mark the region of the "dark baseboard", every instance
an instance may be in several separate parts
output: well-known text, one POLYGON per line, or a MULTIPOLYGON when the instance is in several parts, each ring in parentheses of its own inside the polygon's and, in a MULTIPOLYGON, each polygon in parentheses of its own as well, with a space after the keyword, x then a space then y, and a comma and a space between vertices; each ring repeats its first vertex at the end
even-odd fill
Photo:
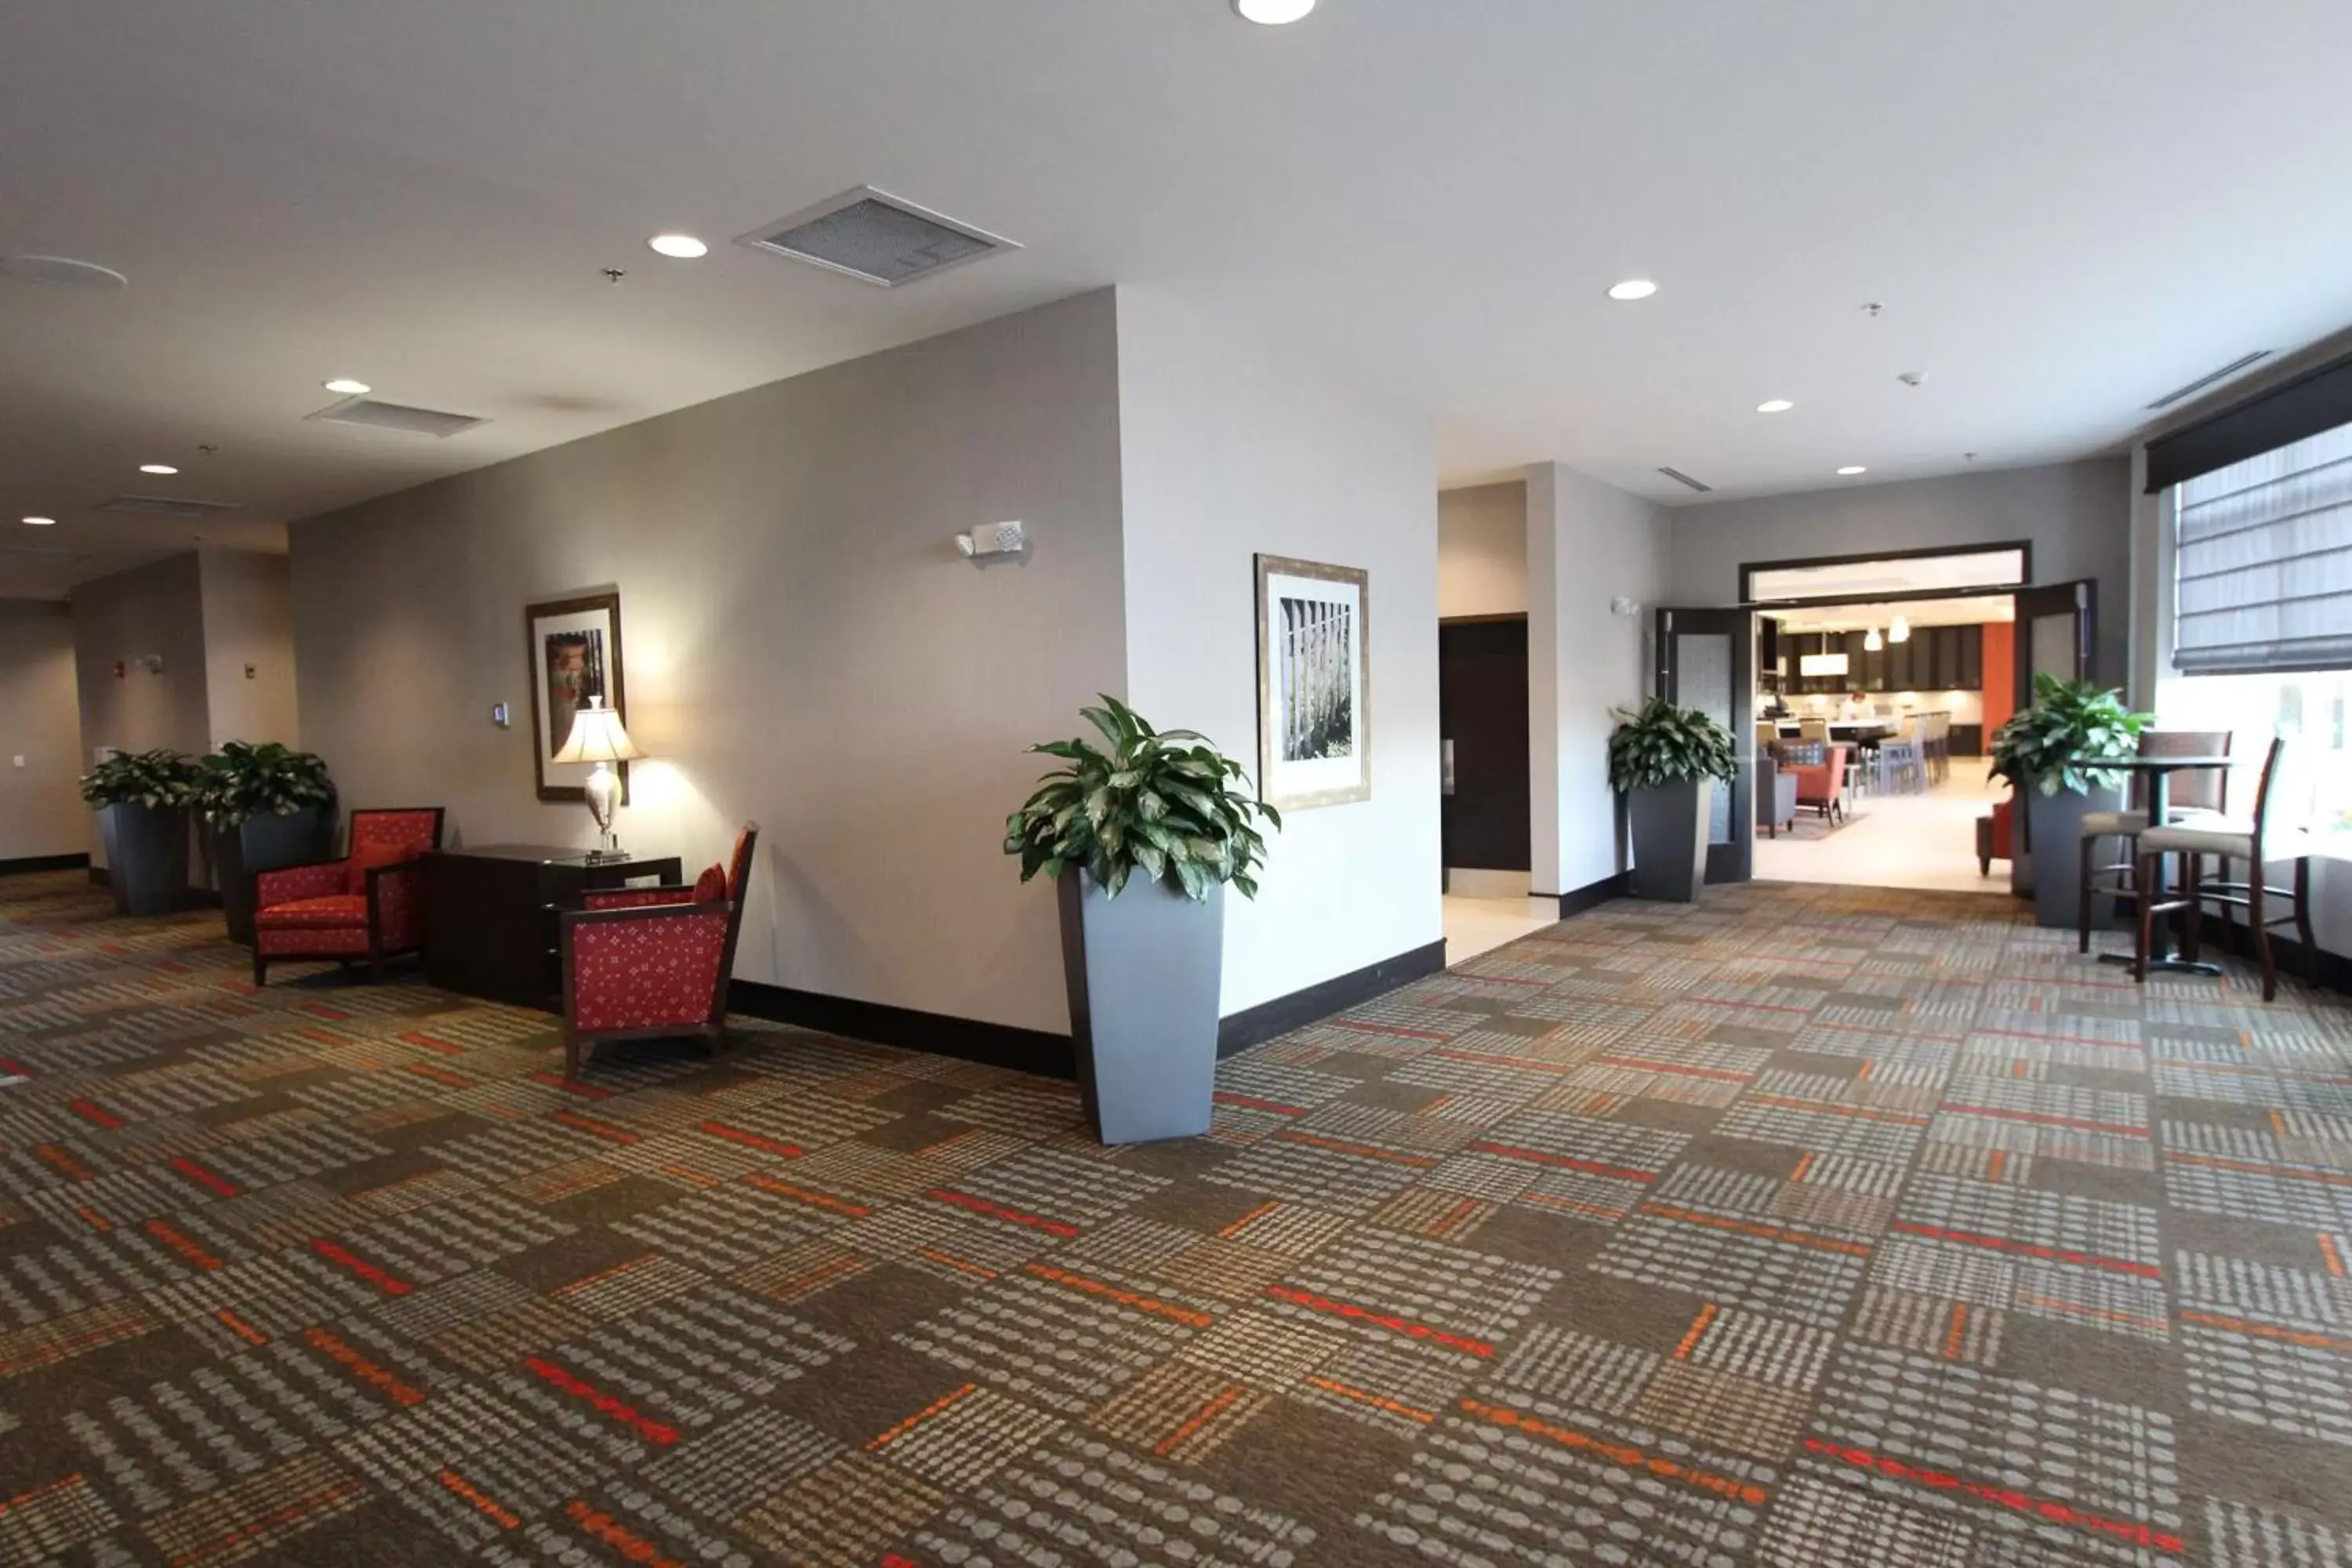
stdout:
POLYGON ((1630 872, 1621 872, 1563 894, 1536 894, 1531 896, 1556 900, 1559 918, 1564 920, 1589 910, 1614 899, 1628 896, 1630 888, 1630 872))
POLYGON ((88 868, 90 856, 83 853, 0 859, 0 876, 88 868))
POLYGON ((103 888, 111 886, 110 871, 106 868, 92 866, 88 868, 88 877, 91 885, 103 888))
POLYGON ((1069 1037, 737 979, 730 982, 730 1010, 856 1039, 918 1050, 1065 1079, 1076 1078, 1074 1047, 1069 1037))
POLYGON ((1445 968, 1445 944, 1443 939, 1222 1018, 1217 1053, 1221 1059, 1445 968))

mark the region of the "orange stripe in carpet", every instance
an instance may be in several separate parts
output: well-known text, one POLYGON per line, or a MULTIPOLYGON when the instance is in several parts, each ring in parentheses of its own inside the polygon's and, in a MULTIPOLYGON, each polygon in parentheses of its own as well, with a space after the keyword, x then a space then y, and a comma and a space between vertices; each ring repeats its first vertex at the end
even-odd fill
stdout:
POLYGON ((1944 1348, 1945 1359, 1957 1361, 1960 1359, 1964 1346, 1968 1311, 1967 1303, 1955 1303, 1944 1348))
POLYGON ((2250 1336, 2279 1341, 2310 1348, 2340 1352, 2352 1352, 2352 1340, 2258 1323, 2228 1316, 2185 1310, 2179 1313, 2182 1321, 2250 1336))
POLYGON ((1914 1467, 1897 1458, 1809 1437, 1805 1448, 1862 1469, 1942 1491, 1959 1491, 2018 1512, 2142 1546, 2169 1552, 2180 1552, 2186 1545, 2181 1537, 2158 1531, 2146 1522, 2112 1519, 2082 1511, 2062 1502, 2035 1499, 2018 1491, 1966 1480, 1950 1473, 1914 1467))
POLYGON ((917 1255, 954 1269, 985 1279, 996 1279, 996 1272, 978 1264, 953 1256, 935 1247, 925 1247, 918 1249, 917 1255))
POLYGON ((2331 1237, 2325 1233, 2317 1233, 2317 1241, 2326 1267, 2330 1274, 2339 1279, 2346 1277, 2346 1267, 2331 1237))
POLYGON ((510 1530, 520 1527, 520 1521, 452 1469, 443 1468, 437 1477, 442 1485, 504 1529, 510 1530))
POLYGON ((745 1184, 853 1217, 866 1217, 873 1212, 870 1208, 842 1198, 800 1187, 755 1172, 746 1174, 742 1179, 745 1184))
POLYGON ((637 1535, 609 1515, 594 1509, 583 1500, 575 1500, 567 1505, 566 1513, 588 1534, 641 1568, 688 1568, 685 1563, 662 1554, 652 1542, 637 1535))
POLYGON ((1418 1423, 1426 1424, 1436 1419, 1433 1412, 1419 1409, 1377 1394, 1319 1376, 1309 1376, 1305 1380, 1308 1384, 1337 1395, 1418 1423))
POLYGON ((1221 1237, 1230 1238, 1255 1220, 1279 1206, 1278 1201, 1267 1201, 1222 1229, 1218 1233, 1221 1237))
POLYGON ((257 1346, 268 1343, 268 1335, 245 1322, 233 1312, 226 1309, 216 1309, 213 1314, 218 1321, 249 1343, 257 1346))
POLYGON ((1717 1315, 1718 1309, 1715 1303, 1710 1302, 1704 1305, 1674 1352, 1673 1358, 1679 1360, 1687 1359, 1717 1315))
POLYGON ((1490 1342, 1460 1335, 1353 1303, 1344 1302, 1279 1285, 1266 1288, 1264 1293, 1269 1298, 1283 1300, 1317 1311, 1372 1324, 1415 1339, 1423 1340, 1482 1358, 1493 1356, 1494 1347, 1490 1342))
POLYGON ((279 1525, 289 1523, 315 1510, 329 1507, 362 1489, 357 1481, 343 1481, 330 1485, 238 1526, 221 1536, 193 1548, 168 1560, 174 1568, 185 1568, 233 1551, 240 1558, 247 1553, 239 1549, 279 1525))
POLYGON ((1748 1103, 1884 1122, 1903 1126, 1916 1127, 1927 1125, 1930 1119, 1923 1115, 1881 1110, 1866 1107, 1851 1106, 1767 1094, 1757 1094, 1747 1097, 1748 1103))
POLYGON ((1430 1157, 1412 1155, 1373 1146, 1297 1131, 1285 1131, 1273 1135, 1275 1140, 1419 1169, 1432 1168, 1437 1162, 1430 1157))
POLYGON ((1543 1437, 1567 1447, 1598 1453, 1627 1469, 1643 1470, 1663 1479, 1677 1480, 1704 1490, 1753 1506, 1762 1506, 1770 1497, 1766 1489, 1720 1474, 1690 1467, 1663 1456, 1654 1456, 1636 1447, 1610 1441, 1512 1410, 1465 1397, 1459 1403, 1460 1408, 1476 1419, 1543 1437))
POLYGON ((679 1435, 675 1428, 644 1415, 627 1404, 593 1387, 560 1365, 538 1357, 525 1359, 526 1369, 566 1394, 583 1401, 605 1416, 634 1430, 652 1442, 664 1447, 677 1444, 679 1435))
POLYGON ((1011 1223, 1066 1238, 1076 1237, 1079 1232, 1076 1225, 1000 1205, 971 1194, 950 1189, 933 1187, 923 1194, 934 1200, 947 1203, 1011 1223))
POLYGON ((1213 1094, 1213 1102, 1240 1108, 1293 1116, 1305 1114, 1305 1108, 1294 1106, 1227 1091, 1217 1091, 1213 1094))
POLYGON ((1155 1446, 1155 1452, 1165 1457, 1205 1426, 1239 1397, 1243 1390, 1234 1385, 1223 1389, 1192 1415, 1155 1446))
POLYGON ((866 1451, 877 1451, 977 1391, 978 1384, 968 1383, 894 1426, 865 1445, 866 1451))
POLYGON ((1735 1232, 1807 1247, 1856 1257, 1867 1257, 1871 1249, 1868 1244, 1839 1240, 1768 1225, 1740 1221, 1656 1203, 1643 1204, 1642 1212, 1701 1226, 1735 1232))
POLYGON ((234 1197, 241 1194, 242 1189, 234 1183, 205 1169, 183 1155, 169 1162, 172 1168, 222 1197, 234 1197))
POLYGON ((1656 1179, 1654 1173, 1583 1159, 1486 1141, 1477 1141, 1468 1146, 1471 1152, 1486 1153, 1643 1184, 1650 1184, 1656 1179))
POLYGON ((698 1131, 709 1135, 789 1159, 797 1159, 806 1152, 801 1147, 787 1142, 769 1138, 712 1119, 698 1123, 698 1131))
POLYGON ((1791 1183, 1802 1183, 1818 1158, 1817 1152, 1808 1151, 1802 1157, 1789 1179, 1791 1183))
POLYGON ((1953 1230, 1900 1219, 1891 1222, 1890 1228, 1897 1232, 1991 1250, 2013 1253, 2145 1278, 2160 1278, 2160 1269, 2156 1266, 1975 1233, 1953 1230))
POLYGON ((1211 1327, 1215 1321, 1208 1314, 1185 1309, 1153 1297, 1124 1289, 1045 1264, 1033 1263, 1025 1266, 1025 1272, 1036 1278, 1108 1300, 1127 1307, 1198 1328, 1211 1327))

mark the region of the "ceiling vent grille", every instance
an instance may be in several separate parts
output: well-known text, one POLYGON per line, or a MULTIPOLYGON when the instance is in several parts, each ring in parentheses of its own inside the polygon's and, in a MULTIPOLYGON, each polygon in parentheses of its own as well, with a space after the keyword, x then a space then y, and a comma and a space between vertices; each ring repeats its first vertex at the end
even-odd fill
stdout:
POLYGON ((2183 400, 2243 370, 2270 356, 2272 351, 2265 350, 2250 353, 2224 365, 2163 395, 2145 406, 2147 411, 2159 411, 2183 400))
POLYGON ((186 519, 200 519, 238 510, 238 503, 209 501, 174 498, 125 495, 100 503, 96 510, 116 514, 162 516, 186 519))
POLYGON ((1675 468, 1661 466, 1656 471, 1696 492, 1709 493, 1714 488, 1675 468))
POLYGON ((347 425, 446 438, 467 431, 487 422, 484 418, 401 405, 359 396, 339 402, 306 416, 310 421, 347 425))
POLYGON ((870 186, 860 186, 739 237, 739 243, 890 289, 1003 250, 1021 248, 1017 243, 929 210, 870 186))

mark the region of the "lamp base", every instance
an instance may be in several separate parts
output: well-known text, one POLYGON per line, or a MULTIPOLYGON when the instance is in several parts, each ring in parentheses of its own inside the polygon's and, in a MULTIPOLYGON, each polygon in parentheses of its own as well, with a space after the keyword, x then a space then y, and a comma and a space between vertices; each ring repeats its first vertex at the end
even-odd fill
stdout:
POLYGON ((599 834, 599 845, 585 857, 592 863, 626 858, 612 828, 621 788, 619 778, 607 764, 600 762, 594 765, 584 784, 586 802, 599 834))

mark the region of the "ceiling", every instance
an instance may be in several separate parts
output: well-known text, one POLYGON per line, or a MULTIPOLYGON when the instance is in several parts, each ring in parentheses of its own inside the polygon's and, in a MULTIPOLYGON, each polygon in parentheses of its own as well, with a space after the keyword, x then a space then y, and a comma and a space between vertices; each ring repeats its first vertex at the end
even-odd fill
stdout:
POLYGON ((1670 502, 1693 498, 1654 470, 1672 464, 1733 495, 2046 460, 2111 447, 2136 429, 2150 399, 2252 348, 2292 351, 2352 321, 2352 214, 2335 163, 2352 138, 2351 9, 2337 0, 2000 0, 1892 8, 1879 0, 1661 0, 1608 7, 1543 0, 1328 0, 1303 24, 1272 30, 1239 23, 1223 0, 28 0, 11 8, 0 70, 0 253, 73 255, 121 270, 127 289, 95 292, 0 282, 0 595, 57 594, 74 579, 205 540, 268 549, 289 520, 1111 281, 1161 291, 1432 415, 1444 475, 1462 481, 1552 458, 1670 502), (1022 242, 1027 248, 888 292, 740 248, 728 238, 865 181, 1022 242), (446 440, 303 424, 330 376, 361 377, 383 397, 486 416, 491 423, 446 440), (241 504, 228 521, 96 518, 94 501, 152 489, 241 504), (664 261, 643 242, 672 227, 714 242, 705 261, 664 261), (1608 283, 1640 274, 1663 290, 1639 305, 1605 300, 1608 283), (184 468, 161 485, 133 471, 147 460, 184 468))
POLYGON ((2014 621, 2014 598, 2007 593, 1937 599, 1914 600, 1893 603, 1810 606, 1770 611, 1767 618, 1777 621, 1783 632, 1802 632, 1885 629, 1898 613, 1914 627, 2009 622, 2014 621))

